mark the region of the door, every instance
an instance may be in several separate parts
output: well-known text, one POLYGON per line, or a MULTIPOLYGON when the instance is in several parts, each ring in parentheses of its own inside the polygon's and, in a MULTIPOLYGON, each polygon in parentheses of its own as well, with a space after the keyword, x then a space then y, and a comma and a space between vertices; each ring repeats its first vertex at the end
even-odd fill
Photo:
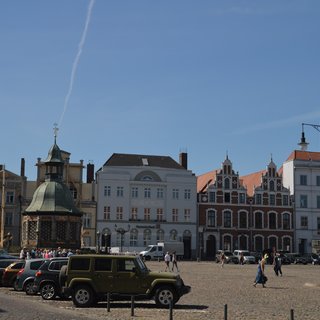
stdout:
POLYGON ((216 250, 216 240, 214 236, 213 235, 209 235, 207 238, 206 243, 206 258, 209 260, 213 260, 215 258, 216 250))
POLYGON ((96 258, 94 261, 93 281, 96 288, 97 292, 102 293, 113 292, 114 282, 114 277, 112 271, 112 258, 100 257, 102 258, 96 258))

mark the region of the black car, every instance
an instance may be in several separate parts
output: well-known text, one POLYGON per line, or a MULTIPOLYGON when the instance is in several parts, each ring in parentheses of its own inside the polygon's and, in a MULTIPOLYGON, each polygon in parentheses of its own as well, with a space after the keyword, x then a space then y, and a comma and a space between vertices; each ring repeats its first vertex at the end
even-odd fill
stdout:
POLYGON ((40 293, 41 297, 46 300, 52 300, 57 296, 64 297, 61 293, 61 288, 59 282, 59 274, 62 267, 68 263, 68 258, 65 257, 61 258, 53 258, 43 263, 36 273, 33 284, 33 289, 34 293, 40 293))

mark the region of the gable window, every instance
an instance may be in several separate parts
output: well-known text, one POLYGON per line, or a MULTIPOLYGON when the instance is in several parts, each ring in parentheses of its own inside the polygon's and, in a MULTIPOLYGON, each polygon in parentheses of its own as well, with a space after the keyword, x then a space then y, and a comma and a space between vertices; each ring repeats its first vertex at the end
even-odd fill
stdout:
POLYGON ((269 198, 270 204, 270 205, 274 206, 275 204, 275 195, 274 194, 270 194, 269 198))
POLYGON ((209 193, 209 202, 214 203, 215 203, 216 199, 215 201, 216 195, 216 193, 211 191, 209 193))
POLYGON ((256 203, 256 204, 261 205, 262 203, 262 195, 258 193, 258 194, 255 195, 256 203))
POLYGON ((230 198, 230 193, 229 192, 225 192, 224 195, 224 202, 226 203, 230 203, 231 197, 230 198))
POLYGON ((270 191, 274 191, 275 187, 274 182, 272 179, 269 184, 270 191))
POLYGON ((246 200, 245 193, 239 193, 239 203, 244 204, 246 200))
POLYGON ((224 183, 225 190, 226 189, 230 189, 230 179, 229 178, 225 178, 224 183))

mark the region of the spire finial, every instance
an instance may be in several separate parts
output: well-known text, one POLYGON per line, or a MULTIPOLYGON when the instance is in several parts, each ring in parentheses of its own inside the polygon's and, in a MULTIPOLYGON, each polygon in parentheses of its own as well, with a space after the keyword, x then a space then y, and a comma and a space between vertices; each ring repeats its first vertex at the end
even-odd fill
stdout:
POLYGON ((56 143, 57 134, 59 129, 58 130, 58 126, 57 123, 54 123, 54 129, 53 127, 54 135, 54 142, 56 143))
POLYGON ((228 161, 228 150, 226 150, 226 158, 228 161))

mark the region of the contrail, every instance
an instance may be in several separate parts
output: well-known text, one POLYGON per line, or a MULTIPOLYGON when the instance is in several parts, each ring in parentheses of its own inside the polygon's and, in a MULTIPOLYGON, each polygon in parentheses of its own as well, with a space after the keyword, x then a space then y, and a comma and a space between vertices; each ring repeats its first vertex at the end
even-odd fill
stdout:
POLYGON ((82 34, 82 36, 78 46, 78 50, 77 54, 73 63, 70 80, 69 87, 69 89, 65 98, 63 111, 60 118, 59 123, 59 127, 60 127, 69 102, 73 87, 75 76, 79 62, 82 51, 86 38, 88 27, 90 22, 92 9, 94 4, 95 0, 90 0, 90 2, 88 8, 87 13, 84 30, 82 34))

